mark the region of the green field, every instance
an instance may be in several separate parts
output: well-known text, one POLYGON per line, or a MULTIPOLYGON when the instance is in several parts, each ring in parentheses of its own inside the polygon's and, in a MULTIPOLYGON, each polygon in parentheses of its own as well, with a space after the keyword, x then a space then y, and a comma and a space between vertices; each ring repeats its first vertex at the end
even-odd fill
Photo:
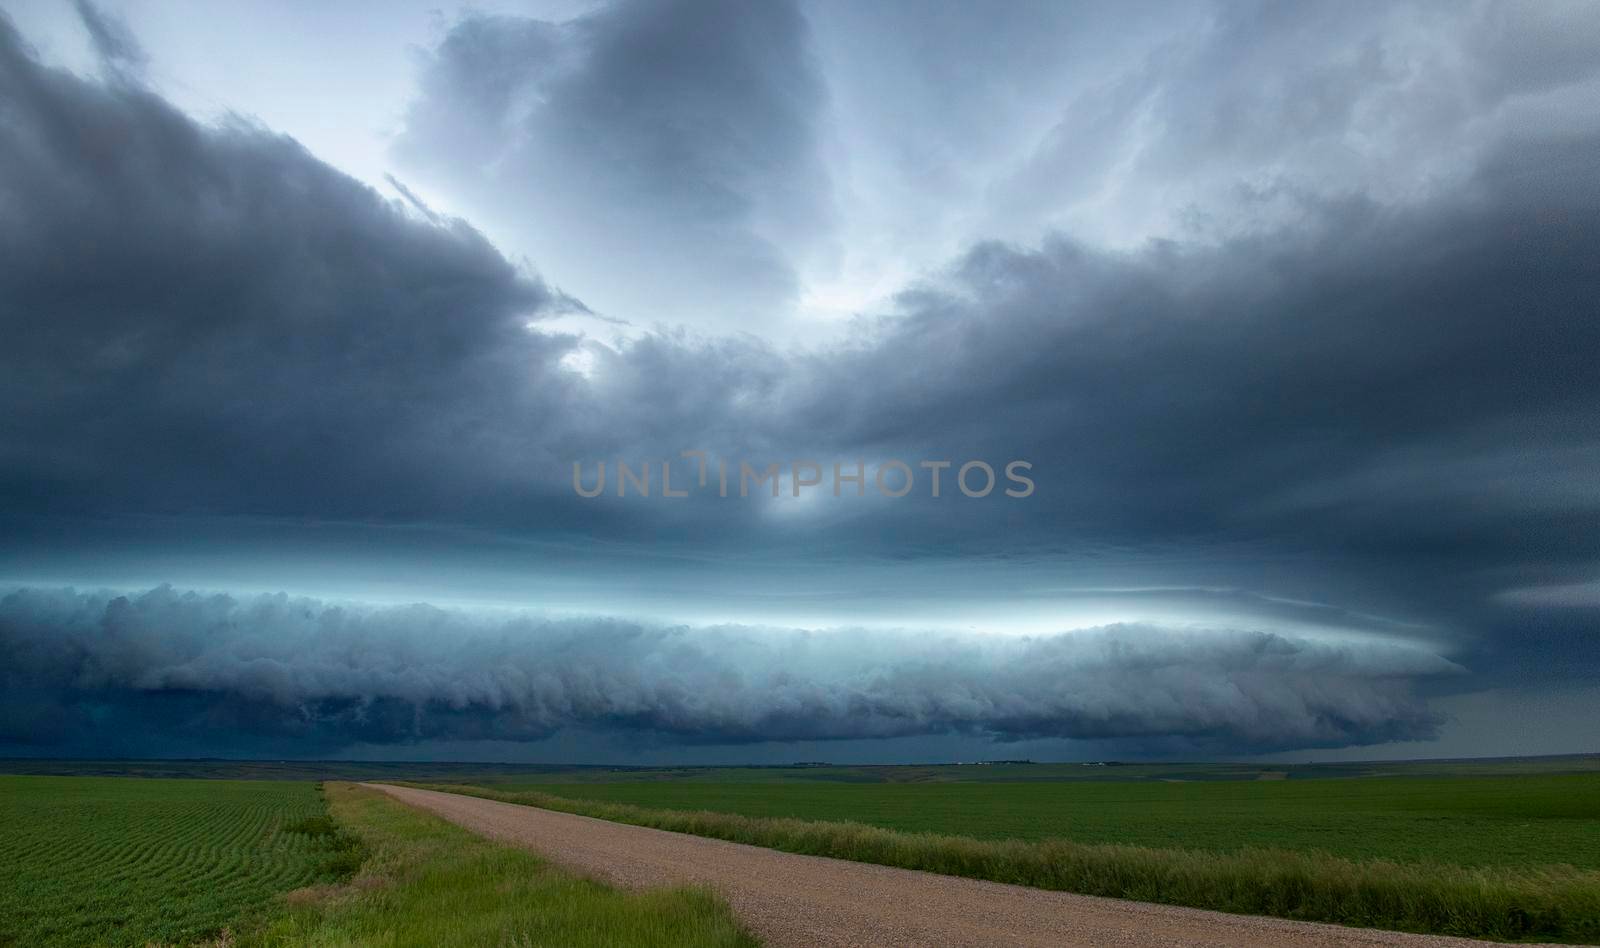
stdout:
POLYGON ((482 945, 662 948, 753 948, 755 942, 739 928, 725 904, 709 894, 683 889, 626 894, 558 870, 530 852, 489 842, 431 816, 409 809, 375 791, 347 784, 327 784, 325 794, 311 782, 0 776, 0 945, 33 948, 57 946, 204 945, 237 948, 368 946, 432 948, 478 948, 482 945))
POLYGON ((680 769, 648 771, 577 770, 532 778, 487 774, 476 786, 439 784, 442 789, 785 850, 1070 891, 1255 914, 1509 940, 1592 941, 1600 938, 1600 776, 1591 757, 1560 760, 1333 768, 1267 769, 1234 765, 1153 765, 1121 767, 1006 765, 965 767, 680 769))
POLYGON ((505 765, 198 761, 2 761, 0 769, 146 776, 0 776, 0 946, 226 944, 241 947, 302 945, 750 945, 721 902, 701 892, 620 893, 554 870, 533 854, 493 844, 349 783, 328 782, 321 794, 313 779, 443 780, 463 792, 787 850, 1050 888, 1231 911, 1512 940, 1600 941, 1600 759, 1591 756, 1524 760, 1312 765, 1181 764, 638 768, 505 765))
POLYGON ((264 781, 150 780, 107 778, 0 777, 0 944, 23 946, 133 945, 188 941, 214 933, 268 904, 276 894, 319 881, 330 881, 353 868, 335 838, 324 833, 292 831, 292 827, 324 814, 325 806, 314 784, 264 781))
POLYGON ((737 783, 708 778, 584 783, 505 781, 491 785, 497 790, 542 792, 570 798, 680 810, 709 810, 753 816, 860 822, 889 829, 999 839, 1036 840, 1057 837, 1083 842, 1233 852, 1248 846, 1324 852, 1348 858, 1443 862, 1465 866, 1520 866, 1555 863, 1600 870, 1600 774, 1556 776, 1175 782, 1000 782, 838 783, 825 781, 737 783))

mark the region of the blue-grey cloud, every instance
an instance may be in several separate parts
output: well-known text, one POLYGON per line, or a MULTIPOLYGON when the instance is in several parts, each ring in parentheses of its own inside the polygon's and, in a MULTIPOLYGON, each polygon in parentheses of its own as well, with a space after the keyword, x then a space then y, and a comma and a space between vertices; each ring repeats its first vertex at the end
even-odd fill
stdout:
POLYGON ((148 56, 134 34, 122 20, 105 12, 88 0, 76 0, 76 10, 88 34, 95 51, 103 63, 113 68, 142 69, 148 62, 148 56))
MULTIPOLYGON (((317 161, 289 140, 245 123, 200 126, 136 83, 98 83, 39 66, 9 29, 0 46, 6 82, 0 320, 13 339, 4 356, 6 482, 14 510, 63 506, 126 512, 202 512, 458 520, 527 530, 542 523, 683 537, 713 517, 734 539, 763 524, 754 507, 578 502, 568 486, 572 460, 662 458, 694 446, 763 460, 934 457, 1029 458, 1040 471, 1025 523, 1005 523, 1006 543, 1063 534, 1122 541, 1206 534, 1267 541, 1292 535, 1343 549, 1468 539, 1488 555, 1514 541, 1509 525, 1595 515, 1596 395, 1579 383, 1598 337, 1585 305, 1595 286, 1600 199, 1586 163, 1591 137, 1527 139, 1493 153, 1459 192, 1399 204, 1304 197, 1296 225, 1206 244, 1159 243, 1137 252, 1104 252, 1059 236, 1034 247, 981 243, 836 346, 789 351, 755 339, 655 333, 610 347, 584 342, 592 367, 582 375, 562 364, 581 344, 529 321, 568 303, 456 219, 419 219, 317 161)), ((987 542, 1003 508, 946 497, 929 517, 930 502, 849 506, 852 529, 894 521, 901 540, 987 542)), ((1577 558, 1585 544, 1545 536, 1546 551, 1577 558)))
POLYGON ((461 220, 420 220, 316 160, 292 140, 241 120, 201 126, 134 81, 95 82, 39 65, 7 22, 0 22, 0 326, 7 333, 0 396, 10 408, 0 426, 8 462, 0 488, 12 503, 70 506, 91 497, 118 506, 133 493, 200 508, 240 509, 224 495, 250 483, 263 492, 245 506, 306 510, 371 497, 375 482, 399 489, 382 505, 396 511, 457 488, 461 448, 501 438, 551 412, 550 393, 532 384, 569 348, 563 337, 527 333, 526 321, 569 304, 535 277, 519 271, 461 220), (114 456, 120 487, 103 479, 114 456))
POLYGON ((537 740, 571 727, 634 733, 652 740, 710 744, 971 734, 993 738, 1174 739, 1207 749, 1337 746, 1430 736, 1440 721, 1414 693, 1417 681, 1460 673, 1453 663, 1418 647, 1379 641, 1321 641, 1263 630, 1113 625, 1017 639, 939 632, 664 626, 602 618, 545 618, 524 614, 342 604, 278 595, 237 597, 160 588, 133 595, 24 588, 0 598, 0 648, 7 656, 3 745, 107 754, 139 741, 194 751, 215 747, 219 728, 241 742, 300 741, 302 752, 359 742, 401 744, 430 740, 537 740))
POLYGON ((769 318, 798 292, 790 254, 799 251, 827 218, 828 182, 817 157, 815 121, 823 92, 807 50, 807 26, 795 4, 784 3, 621 2, 561 23, 502 16, 470 16, 454 26, 432 54, 395 151, 420 176, 463 197, 476 216, 492 221, 609 316, 647 323, 709 314, 727 328, 769 318))
MULTIPOLYGON (((540 317, 575 304, 506 257, 465 221, 390 201, 319 162, 293 141, 240 119, 204 125, 183 114, 132 77, 97 81, 43 66, 0 19, 0 516, 30 519, 8 537, 60 534, 63 515, 373 521, 520 538, 582 535, 594 550, 627 542, 663 558, 757 553, 780 569, 784 558, 818 555, 843 568, 878 559, 1028 561, 1036 570, 1118 558, 1126 585, 1202 582, 1382 613, 1436 628, 1479 682, 1589 680, 1600 670, 1592 611, 1538 610, 1550 596, 1494 597, 1502 591, 1591 583, 1600 548, 1600 396, 1589 382, 1600 329, 1590 315, 1600 286, 1600 208, 1594 130, 1504 122, 1476 150, 1451 187, 1404 195, 1286 188, 1273 199, 1291 212, 1216 239, 1156 242, 1132 250, 1101 249, 1059 233, 1036 243, 981 242, 862 320, 838 344, 789 349, 748 336, 694 336, 665 330, 608 346, 541 328, 540 317), (773 503, 579 500, 568 486, 572 462, 673 457, 684 447, 759 461, 1026 457, 1039 490, 1026 501, 825 499, 788 520, 773 503), (1183 564, 1204 559, 1207 575, 1173 579, 1183 564)), ((467 20, 449 35, 413 117, 415 128, 455 120, 442 102, 481 101, 489 116, 447 134, 467 152, 501 146, 508 114, 538 125, 538 146, 623 156, 597 189, 630 188, 705 224, 679 247, 687 255, 726 239, 730 260, 760 245, 751 210, 774 181, 809 178, 807 117, 816 105, 801 17, 782 5, 735 17, 742 25, 701 73, 680 59, 697 32, 671 6, 617 8, 565 25, 467 20), (684 132, 696 112, 753 118, 756 138, 705 138, 684 132), (645 27, 663 16, 693 36, 656 50, 645 27)), ((1012 713, 931 708, 925 717, 868 703, 811 705, 677 726, 665 710, 616 715, 619 726, 725 740, 971 729, 997 735, 1111 733, 1087 709, 1054 701, 1011 658, 989 670, 1031 698, 1012 713)), ((1337 680, 1357 705, 1322 698, 1281 733, 1229 716, 1128 718, 1199 739, 1277 746, 1422 734, 1427 715, 1398 679, 1352 673, 1337 680)), ((398 724, 442 699, 365 684, 308 698, 307 737, 323 743, 387 735, 539 735, 570 721, 611 720, 594 709, 562 718, 530 699, 510 714, 448 713, 408 731, 398 724)), ((163 709, 162 728, 238 717, 238 725, 281 735, 278 699, 243 684, 153 690, 121 680, 70 714, 30 713, 23 732, 93 722, 97 707, 163 709)), ((1276 655, 1281 640, 1297 655, 1321 655, 1290 634, 1213 627, 1214 640, 1141 629, 1074 636, 1061 642, 1159 642, 1172 654, 1229 642, 1209 682, 1253 668, 1242 655, 1276 655)), ((1547 71, 1481 69, 1496 112, 1586 77, 1578 57, 1560 55, 1547 71)), ((1526 43, 1490 47, 1508 63, 1526 60, 1526 43)), ((537 643, 558 626, 518 625, 537 643)))

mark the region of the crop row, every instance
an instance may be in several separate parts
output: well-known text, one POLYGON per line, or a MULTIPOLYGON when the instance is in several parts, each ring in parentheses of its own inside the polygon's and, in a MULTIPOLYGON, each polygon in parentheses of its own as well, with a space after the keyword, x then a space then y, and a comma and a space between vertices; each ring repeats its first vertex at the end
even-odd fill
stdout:
POLYGON ((281 893, 329 876, 329 841, 291 828, 325 811, 314 784, 245 781, 0 777, 0 941, 32 945, 141 945, 150 942, 183 942, 215 932, 281 893))

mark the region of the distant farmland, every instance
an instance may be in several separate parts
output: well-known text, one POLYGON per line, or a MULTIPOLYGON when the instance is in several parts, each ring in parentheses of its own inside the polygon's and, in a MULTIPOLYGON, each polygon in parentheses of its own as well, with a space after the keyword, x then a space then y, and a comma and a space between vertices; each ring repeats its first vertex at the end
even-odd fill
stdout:
POLYGON ((906 832, 931 832, 991 839, 1069 838, 1073 841, 1226 852, 1251 847, 1323 852, 1347 858, 1442 862, 1465 866, 1525 866, 1557 863, 1600 870, 1600 774, 1554 776, 1171 782, 831 782, 824 780, 757 782, 693 779, 568 783, 509 781, 494 783, 495 790, 543 792, 567 798, 677 810, 707 810, 752 816, 857 822, 906 832))

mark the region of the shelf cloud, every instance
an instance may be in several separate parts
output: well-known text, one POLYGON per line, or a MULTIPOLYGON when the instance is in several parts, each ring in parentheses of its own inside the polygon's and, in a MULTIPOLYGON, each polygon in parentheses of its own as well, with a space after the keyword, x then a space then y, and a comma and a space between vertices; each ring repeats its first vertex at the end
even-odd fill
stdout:
POLYGON ((308 748, 446 740, 539 740, 568 727, 627 732, 646 740, 725 744, 969 734, 1007 741, 1034 738, 1176 738, 1207 750, 1335 746, 1432 737, 1440 721, 1415 694, 1415 682, 1462 672, 1453 662, 1414 646, 1386 642, 1320 641, 1262 630, 1116 625, 1013 638, 925 630, 793 629, 667 626, 595 617, 546 618, 411 606, 373 607, 275 595, 235 597, 158 588, 131 595, 55 589, 17 589, 0 600, 0 645, 14 659, 5 672, 7 728, 0 745, 78 750, 97 739, 96 723, 113 717, 134 745, 154 727, 189 753, 215 753, 221 731, 258 745, 290 738, 308 748))

